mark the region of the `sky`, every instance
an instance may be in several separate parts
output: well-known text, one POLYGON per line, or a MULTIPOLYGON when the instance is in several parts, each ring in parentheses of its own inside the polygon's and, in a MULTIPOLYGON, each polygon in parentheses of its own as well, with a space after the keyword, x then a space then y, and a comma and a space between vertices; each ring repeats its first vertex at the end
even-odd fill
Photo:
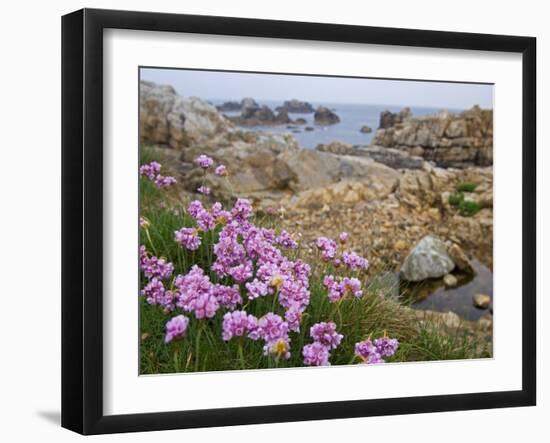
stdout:
POLYGON ((141 79, 172 85, 181 96, 195 96, 209 100, 239 100, 245 97, 252 97, 257 100, 267 100, 282 101, 293 98, 318 103, 347 103, 378 104, 402 106, 430 107, 446 109, 467 109, 477 104, 484 108, 493 108, 493 85, 460 83, 372 79, 368 78, 353 78, 247 73, 174 69, 140 68, 141 79))

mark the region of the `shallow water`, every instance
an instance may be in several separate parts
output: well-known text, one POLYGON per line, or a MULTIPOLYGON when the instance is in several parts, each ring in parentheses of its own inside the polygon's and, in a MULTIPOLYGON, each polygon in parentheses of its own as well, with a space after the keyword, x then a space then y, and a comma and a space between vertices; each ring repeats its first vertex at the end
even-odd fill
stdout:
POLYGON ((441 312, 445 312, 452 311, 462 318, 468 320, 475 321, 484 315, 490 312, 488 309, 480 309, 475 307, 473 303, 473 296, 478 293, 490 295, 491 299, 491 307, 493 304, 493 276, 491 270, 476 260, 472 260, 472 265, 476 272, 475 276, 467 276, 463 274, 454 274, 459 281, 458 285, 453 288, 446 288, 442 279, 432 280, 417 283, 401 282, 400 287, 401 299, 412 304, 410 306, 416 309, 431 310, 441 312))

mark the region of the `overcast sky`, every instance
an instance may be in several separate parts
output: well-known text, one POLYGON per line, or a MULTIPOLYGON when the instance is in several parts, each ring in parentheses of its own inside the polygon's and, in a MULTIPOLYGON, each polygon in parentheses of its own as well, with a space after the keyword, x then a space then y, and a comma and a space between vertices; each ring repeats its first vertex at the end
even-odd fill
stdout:
POLYGON ((141 79, 172 85, 181 96, 197 96, 204 99, 232 99, 239 100, 244 97, 252 97, 258 100, 274 100, 281 101, 293 98, 315 102, 328 103, 353 103, 445 108, 454 109, 465 109, 477 104, 484 108, 493 108, 493 86, 476 84, 373 79, 362 78, 361 79, 271 74, 259 74, 171 69, 159 69, 141 68, 141 79))

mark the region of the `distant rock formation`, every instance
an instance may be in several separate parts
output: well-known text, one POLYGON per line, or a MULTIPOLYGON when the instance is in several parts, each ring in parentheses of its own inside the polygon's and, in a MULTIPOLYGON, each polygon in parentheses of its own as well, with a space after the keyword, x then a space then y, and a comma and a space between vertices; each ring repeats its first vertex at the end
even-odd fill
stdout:
POLYGON ((315 111, 314 116, 314 120, 315 124, 320 125, 330 125, 335 124, 340 122, 340 119, 337 114, 332 111, 328 108, 323 106, 319 106, 315 111))
POLYGON ((242 107, 242 106, 241 102, 235 101, 227 101, 220 105, 216 106, 217 110, 221 112, 232 112, 241 111, 242 107))
MULTIPOLYGON (((378 130, 372 141, 372 145, 396 149, 405 151, 412 155, 423 157, 425 160, 432 161, 440 167, 451 167, 462 168, 470 166, 488 166, 493 164, 493 110, 482 110, 479 106, 475 106, 469 110, 457 114, 443 112, 433 115, 413 118, 409 116, 405 118, 408 113, 401 111, 401 117, 395 117, 392 125, 378 130)), ((381 114, 381 122, 387 123, 390 119, 386 111, 381 114)))
POLYGON ((365 134, 372 133, 372 128, 367 125, 365 125, 361 127, 360 132, 365 134))
POLYGON ((285 111, 291 113, 313 113, 314 109, 312 105, 305 101, 301 101, 297 99, 292 99, 284 102, 283 105, 276 108, 277 111, 285 111))
POLYGON ((398 113, 393 113, 388 110, 384 111, 380 114, 380 118, 379 129, 385 129, 393 126, 404 121, 412 116, 411 109, 407 107, 403 109, 398 113))

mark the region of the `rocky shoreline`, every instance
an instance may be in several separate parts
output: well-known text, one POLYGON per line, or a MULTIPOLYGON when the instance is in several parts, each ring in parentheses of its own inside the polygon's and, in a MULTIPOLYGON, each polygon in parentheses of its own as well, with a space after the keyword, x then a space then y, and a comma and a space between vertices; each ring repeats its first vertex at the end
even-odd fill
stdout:
MULTIPOLYGON (((214 197, 225 200, 237 195, 252 199, 258 209, 293 234, 301 232, 303 244, 308 245, 319 235, 334 236, 337 230, 350 232, 350 247, 370 259, 372 269, 399 271, 409 252, 427 235, 458 246, 467 256, 474 257, 492 270, 493 205, 492 200, 492 111, 475 108, 459 114, 444 113, 415 119, 407 109, 397 114, 385 113, 371 145, 357 146, 337 142, 318 146, 315 150, 301 148, 291 134, 247 131, 241 128, 238 119, 225 117, 221 111, 240 106, 241 117, 258 119, 267 111, 252 100, 224 104, 217 108, 198 98, 181 97, 170 87, 142 81, 140 97, 140 141, 165 158, 164 164, 171 165, 178 180, 180 198, 187 200, 196 196, 196 190, 205 179, 191 163, 199 154, 206 153, 217 162, 231 166, 228 177, 209 176, 206 183, 214 197), (449 202, 461 183, 474 183, 476 188, 461 195, 480 209, 472 216, 464 216, 449 202)), ((266 120, 288 117, 288 105, 266 120)), ((325 108, 325 124, 334 121, 330 110, 325 108)))

